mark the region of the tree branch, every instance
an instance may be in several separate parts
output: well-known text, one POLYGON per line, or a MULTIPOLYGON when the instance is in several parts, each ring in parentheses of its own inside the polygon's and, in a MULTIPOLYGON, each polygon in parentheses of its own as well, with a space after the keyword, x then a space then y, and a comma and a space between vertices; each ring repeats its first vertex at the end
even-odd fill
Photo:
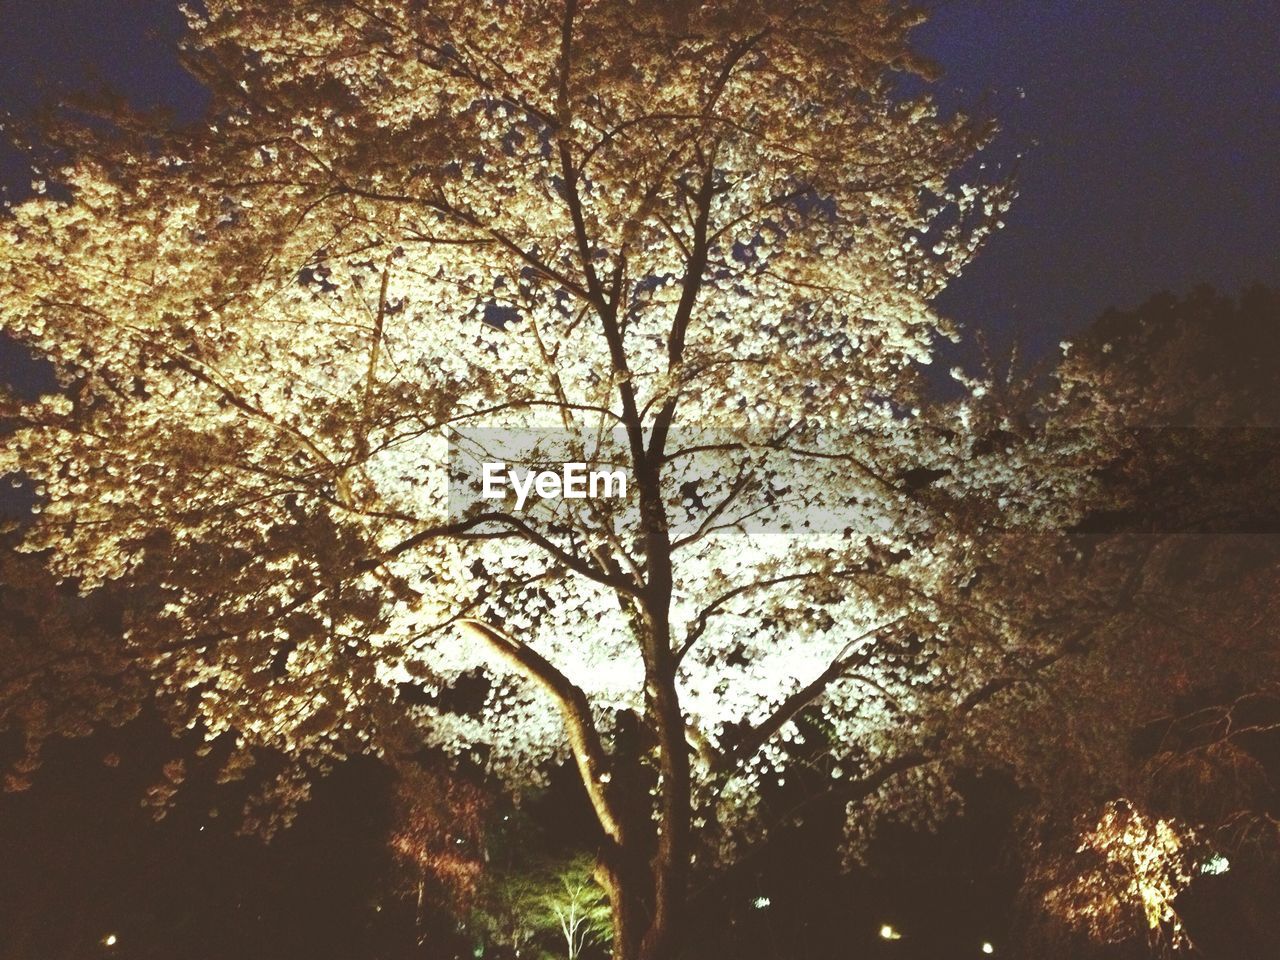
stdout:
POLYGON ((722 772, 731 769, 752 756, 800 712, 817 700, 832 682, 844 674, 857 659, 861 651, 857 648, 863 641, 901 622, 905 618, 899 617, 859 635, 848 642, 840 653, 820 675, 785 699, 764 722, 757 726, 731 750, 722 752, 718 769, 722 772))
POLYGON ((460 626, 484 641, 508 663, 551 695, 562 715, 571 748, 584 785, 601 826, 610 839, 620 846, 624 838, 621 820, 616 816, 607 793, 609 779, 608 760, 592 718, 590 705, 585 694, 551 663, 531 648, 494 627, 475 618, 467 618, 459 621, 460 626))

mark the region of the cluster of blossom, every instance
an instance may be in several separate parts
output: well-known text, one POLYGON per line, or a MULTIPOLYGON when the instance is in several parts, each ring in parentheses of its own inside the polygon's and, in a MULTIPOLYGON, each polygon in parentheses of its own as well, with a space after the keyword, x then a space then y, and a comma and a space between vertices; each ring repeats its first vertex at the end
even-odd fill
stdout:
POLYGON ((1178 897, 1189 885, 1195 873, 1194 835, 1184 824, 1145 813, 1124 799, 1107 803, 1095 824, 1082 834, 1077 852, 1084 866, 1073 879, 1049 891, 1045 897, 1046 906, 1070 925, 1085 930, 1099 942, 1123 942, 1143 930, 1154 942, 1165 942, 1175 950, 1192 946, 1175 905, 1178 897))

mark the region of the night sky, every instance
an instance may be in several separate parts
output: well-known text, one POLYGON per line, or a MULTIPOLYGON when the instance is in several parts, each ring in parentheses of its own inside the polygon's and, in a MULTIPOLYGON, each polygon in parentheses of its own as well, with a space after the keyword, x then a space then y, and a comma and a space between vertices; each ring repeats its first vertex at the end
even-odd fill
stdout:
POLYGON ((1180 293, 1203 281, 1231 294, 1252 283, 1280 283, 1280 4, 1274 0, 948 0, 943 0, 934 19, 917 34, 923 50, 943 66, 946 101, 980 104, 985 94, 1004 130, 1002 151, 1026 151, 1019 178, 1021 195, 1007 218, 1008 226, 941 300, 945 310, 969 324, 1018 328, 1051 343, 1059 330, 1084 324, 1108 307, 1131 308, 1161 289, 1180 293))
MULTIPOLYGON (((996 152, 1004 161, 1025 153, 1019 168, 1020 195, 1003 230, 940 302, 945 311, 964 324, 1027 339, 1041 351, 1109 306, 1132 307, 1160 289, 1182 292, 1204 281, 1232 294, 1253 282, 1280 283, 1280 0, 934 0, 935 17, 917 32, 920 48, 946 71, 937 89, 942 102, 994 114, 1004 128, 996 152)), ((176 63, 177 4, 168 0, 0 0, 0 107, 21 112, 57 90, 106 84, 142 104, 171 106, 182 118, 199 114, 201 91, 176 63)), ((17 155, 7 151, 0 160, 0 178, 13 188, 28 180, 17 155)))

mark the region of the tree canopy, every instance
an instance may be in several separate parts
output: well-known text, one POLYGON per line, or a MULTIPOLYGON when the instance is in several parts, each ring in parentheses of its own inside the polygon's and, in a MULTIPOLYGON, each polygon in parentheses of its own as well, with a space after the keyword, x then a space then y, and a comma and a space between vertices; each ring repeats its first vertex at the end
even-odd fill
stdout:
POLYGON ((55 362, 64 390, 14 407, 15 428, 0 467, 35 479, 41 499, 24 541, 86 590, 120 578, 140 585, 124 641, 129 659, 148 668, 174 723, 240 744, 229 773, 265 747, 316 769, 355 752, 402 759, 427 746, 477 762, 516 791, 564 759, 575 761, 600 830, 599 875, 613 903, 617 957, 668 957, 692 865, 724 859, 765 826, 759 787, 784 775, 800 715, 817 718, 825 772, 849 800, 866 799, 904 772, 919 779, 954 723, 1058 654, 1058 634, 1034 629, 1037 607, 990 575, 1020 523, 1051 530, 1075 519, 1097 451, 1072 433, 1087 417, 1012 416, 986 383, 961 377, 964 397, 943 405, 920 379, 948 325, 929 304, 998 225, 1012 188, 979 168, 989 126, 935 109, 907 40, 914 17, 882 0, 667 2, 209 2, 190 18, 189 65, 212 93, 207 121, 175 132, 118 109, 102 122, 63 121, 54 131, 72 159, 48 174, 54 186, 0 225, 0 329, 55 362), (558 443, 577 460, 613 459, 631 480, 626 500, 460 501, 448 475, 459 455, 528 435, 534 460, 558 443))

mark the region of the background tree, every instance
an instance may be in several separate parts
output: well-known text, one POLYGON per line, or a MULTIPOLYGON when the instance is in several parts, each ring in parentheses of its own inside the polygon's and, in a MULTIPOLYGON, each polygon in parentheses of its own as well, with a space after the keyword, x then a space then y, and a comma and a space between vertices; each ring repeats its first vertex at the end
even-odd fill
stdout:
POLYGON ((611 931, 610 927, 611 917, 607 898, 594 879, 592 863, 577 862, 559 876, 560 889, 549 893, 544 902, 556 920, 564 939, 564 949, 567 960, 576 960, 583 955, 584 949, 598 943, 607 944, 611 931))
POLYGON ((27 405, 0 467, 35 477, 42 500, 26 546, 55 551, 60 572, 86 589, 121 577, 147 584, 124 635, 128 657, 150 669, 172 723, 234 741, 228 776, 264 747, 296 762, 278 794, 304 796, 305 777, 352 753, 406 756, 425 745, 475 760, 516 790, 565 757, 575 761, 599 828, 598 875, 613 904, 615 957, 667 958, 675 950, 691 867, 725 859, 766 825, 757 788, 782 774, 802 713, 822 717, 829 774, 847 799, 901 800, 881 790, 906 770, 926 786, 937 746, 975 707, 1053 657, 1057 634, 1028 635, 1014 595, 973 571, 1005 549, 990 532, 1030 518, 1049 528, 1072 517, 1088 448, 1035 428, 1016 434, 977 384, 946 412, 931 408, 918 378, 946 324, 927 306, 999 221, 1008 187, 971 185, 962 174, 989 133, 983 125, 939 115, 906 75, 925 71, 905 42, 914 19, 893 2, 399 3, 211 2, 193 20, 188 61, 212 92, 208 123, 173 135, 116 110, 106 125, 66 123, 54 131, 73 162, 56 175, 56 195, 20 205, 0 236, 0 326, 56 363, 66 392, 27 405), (632 481, 630 500, 451 506, 446 479, 450 452, 482 455, 502 430, 554 440, 578 459, 618 456, 632 481))
POLYGON ((525 836, 507 838, 514 841, 495 856, 486 873, 481 895, 467 919, 467 927, 480 935, 483 950, 497 949, 513 956, 565 957, 575 960, 587 954, 607 954, 612 930, 612 915, 607 895, 594 877, 595 865, 593 856, 549 849, 525 836))
POLYGON ((484 848, 486 822, 491 816, 492 797, 472 779, 440 763, 424 763, 400 763, 395 788, 390 846, 403 873, 404 881, 415 902, 415 923, 421 943, 427 938, 427 912, 444 904, 452 918, 464 916, 475 906, 488 858, 484 848))
MULTIPOLYGON (((1103 494, 1058 555, 1050 614, 1060 632, 1076 636, 1075 653, 1025 686, 1022 696, 996 700, 974 715, 969 746, 988 745, 971 763, 1004 765, 1026 786, 1027 950, 1043 956, 1079 956, 1088 947, 1069 933, 1127 946, 1146 956, 1152 942, 1162 948, 1188 947, 1202 938, 1210 951, 1223 923, 1196 907, 1210 901, 1217 917, 1231 916, 1233 955, 1267 956, 1275 937, 1261 904, 1275 890, 1277 698, 1280 643, 1273 616, 1280 572, 1276 385, 1280 304, 1274 292, 1256 287, 1234 300, 1203 287, 1182 298, 1162 294, 1131 311, 1110 311, 1072 340, 1056 370, 1063 400, 1058 416, 1106 421, 1115 455, 1100 473, 1103 494)), ((1020 580, 1029 565, 1012 558, 1003 568, 1012 588, 1030 592, 1039 584, 1020 580)))

